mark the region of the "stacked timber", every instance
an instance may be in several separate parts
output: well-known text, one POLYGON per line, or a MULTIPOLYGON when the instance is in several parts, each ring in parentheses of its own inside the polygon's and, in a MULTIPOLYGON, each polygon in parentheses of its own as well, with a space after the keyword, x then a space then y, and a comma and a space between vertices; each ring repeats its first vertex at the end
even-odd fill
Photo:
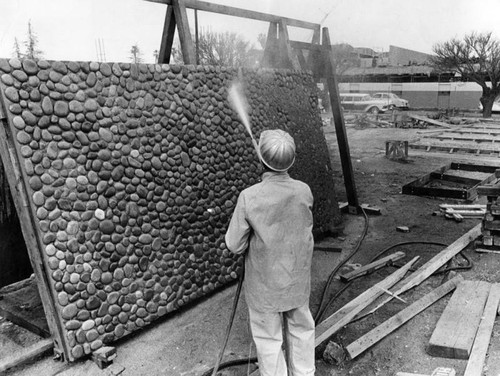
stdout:
POLYGON ((478 187, 478 196, 487 196, 487 200, 486 211, 483 218, 482 225, 482 243, 481 247, 486 250, 500 251, 500 180, 496 180, 491 184, 478 187))

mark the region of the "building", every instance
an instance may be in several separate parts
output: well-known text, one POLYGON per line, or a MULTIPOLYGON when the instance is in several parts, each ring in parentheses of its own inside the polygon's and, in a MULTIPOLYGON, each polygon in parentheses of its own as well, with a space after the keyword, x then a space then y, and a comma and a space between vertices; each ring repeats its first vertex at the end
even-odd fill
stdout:
POLYGON ((444 109, 456 108, 465 110, 478 108, 482 90, 480 86, 473 82, 463 82, 452 72, 437 72, 430 64, 429 59, 432 55, 395 46, 390 46, 389 52, 385 52, 371 58, 376 64, 369 65, 362 61, 371 49, 355 49, 355 51, 363 51, 363 57, 359 56, 359 64, 344 71, 339 77, 339 92, 371 93, 380 92, 391 92, 409 101, 411 108, 444 109))

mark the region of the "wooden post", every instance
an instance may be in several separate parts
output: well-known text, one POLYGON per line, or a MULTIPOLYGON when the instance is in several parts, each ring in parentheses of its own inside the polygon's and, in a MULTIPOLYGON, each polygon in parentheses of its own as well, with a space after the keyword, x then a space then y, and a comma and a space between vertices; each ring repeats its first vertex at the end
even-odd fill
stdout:
POLYGON ((170 4, 167 8, 166 16, 164 26, 159 54, 158 61, 159 64, 169 64, 170 62, 171 55, 176 24, 173 7, 170 4))
POLYGON ((262 60, 262 66, 271 68, 276 66, 277 64, 276 60, 278 40, 278 24, 274 22, 270 22, 268 30, 267 38, 262 60))
POLYGON ((290 45, 290 41, 286 21, 282 19, 279 24, 279 39, 280 61, 280 68, 292 69, 299 70, 300 68, 297 58, 294 57, 292 53, 292 49, 290 45))
MULTIPOLYGON (((310 68, 313 72, 315 71, 314 66, 314 61, 323 54, 320 51, 316 50, 310 50, 307 57, 307 66, 309 70, 310 68)), ((311 43, 313 45, 319 45, 320 43, 320 29, 319 27, 315 29, 314 30, 313 35, 311 43)))
MULTIPOLYGON (((0 120, 0 156, 2 160, 7 177, 25 241, 31 263, 35 276, 45 314, 54 345, 54 350, 58 355, 67 359, 72 359, 63 332, 62 324, 59 319, 58 311, 46 271, 50 269, 45 265, 41 255, 43 244, 42 240, 35 230, 38 226, 33 216, 34 208, 28 198, 28 192, 25 186, 26 176, 23 177, 23 173, 20 167, 20 154, 12 140, 12 132, 6 119, 0 120)), ((4 106, 5 100, 0 89, 0 106, 4 106)))
POLYGON ((195 50, 190 31, 186 8, 184 0, 172 0, 174 10, 174 14, 181 45, 184 63, 187 65, 196 63, 195 50))
POLYGON ((347 135, 343 116, 340 104, 340 99, 338 91, 338 87, 335 76, 334 66, 331 57, 331 46, 328 29, 326 26, 323 30, 323 39, 322 44, 329 49, 323 53, 327 55, 325 59, 327 63, 326 72, 327 70, 327 83, 336 133, 345 185, 349 212, 353 214, 357 214, 359 209, 359 205, 353 171, 347 135))

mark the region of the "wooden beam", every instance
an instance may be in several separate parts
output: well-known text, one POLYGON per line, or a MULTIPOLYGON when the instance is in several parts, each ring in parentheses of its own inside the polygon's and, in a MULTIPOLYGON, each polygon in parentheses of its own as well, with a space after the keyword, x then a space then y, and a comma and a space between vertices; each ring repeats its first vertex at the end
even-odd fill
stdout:
MULTIPOLYGON (((322 60, 323 56, 322 52, 314 49, 309 52, 307 59, 307 64, 308 68, 312 70, 314 75, 318 78, 322 76, 316 68, 315 60, 322 60)), ((319 46, 324 49, 327 48, 331 49, 331 46, 325 46, 320 43, 321 34, 321 30, 319 28, 314 30, 313 35, 310 46, 319 46)))
POLYGON ((33 360, 42 355, 48 352, 54 348, 53 342, 49 339, 45 339, 27 348, 20 351, 14 355, 6 357, 0 361, 0 374, 12 368, 23 364, 33 360))
MULTIPOLYGON (((282 18, 290 26, 314 30, 320 30, 320 25, 318 24, 279 16, 235 7, 226 6, 198 0, 184 0, 185 7, 191 9, 221 14, 231 16, 250 19, 267 22, 279 22, 282 18)), ((175 0, 145 0, 151 2, 172 5, 175 0)))
POLYGON ((158 64, 169 64, 171 56, 173 43, 175 32, 176 24, 173 7, 170 4, 167 9, 161 43, 158 60, 158 64))
POLYGON ((401 259, 405 257, 405 253, 400 251, 390 255, 389 255, 374 262, 368 264, 350 272, 346 273, 340 275, 340 281, 347 282, 353 279, 366 274, 371 273, 383 267, 401 259))
POLYGON ((330 51, 329 47, 319 44, 315 44, 304 42, 298 41, 294 41, 290 40, 290 44, 293 49, 305 50, 314 51, 330 51))
POLYGON ((0 316, 6 319, 14 324, 24 328, 33 333, 43 338, 50 338, 50 333, 46 329, 41 327, 35 323, 27 320, 25 318, 15 314, 15 313, 8 309, 0 302, 0 316))
POLYGON ((427 349, 427 353, 435 357, 440 357, 460 359, 468 359, 472 348, 490 290, 491 284, 484 281, 463 281, 456 289, 438 321, 429 341, 427 349))
POLYGON ((388 289, 403 277, 418 259, 419 257, 417 256, 406 264, 405 266, 397 270, 389 276, 361 294, 358 297, 351 301, 339 310, 317 325, 315 335, 315 346, 318 346, 332 335, 350 322, 359 312, 372 302, 379 296, 385 292, 381 289, 388 289))
POLYGON ((192 40, 186 9, 185 2, 184 0, 172 0, 173 9, 179 35, 183 57, 184 63, 187 65, 196 63, 195 48, 194 44, 192 40))
POLYGON ((482 373, 491 336, 496 317, 500 299, 500 284, 497 283, 492 286, 483 314, 483 318, 480 324, 468 363, 463 376, 475 376, 482 375, 482 373))
POLYGON ((346 349, 351 359, 355 358, 408 321, 422 311, 443 297, 456 288, 459 283, 464 280, 461 276, 457 276, 435 289, 431 292, 398 313, 354 342, 348 345, 346 349))
MULTIPOLYGON (((333 62, 330 53, 326 53, 327 68, 327 84, 335 127, 341 162, 347 198, 349 206, 349 213, 358 214, 359 203, 356 188, 347 135, 343 114, 341 108, 337 82, 335 76, 335 71, 333 62)), ((331 46, 328 28, 323 28, 323 39, 322 44, 330 48, 331 46)))

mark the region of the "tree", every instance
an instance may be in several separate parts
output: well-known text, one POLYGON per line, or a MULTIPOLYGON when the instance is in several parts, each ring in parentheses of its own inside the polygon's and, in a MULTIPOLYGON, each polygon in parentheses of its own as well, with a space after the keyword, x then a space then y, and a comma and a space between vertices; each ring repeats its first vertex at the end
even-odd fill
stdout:
POLYGON ((212 65, 237 67, 244 66, 246 62, 247 53, 250 48, 250 43, 244 40, 241 36, 234 32, 228 32, 218 33, 208 30, 203 32, 202 32, 199 38, 199 64, 204 65, 212 65))
POLYGON ((31 20, 28 23, 28 29, 27 36, 26 40, 22 41, 22 45, 24 46, 24 53, 21 49, 20 43, 17 38, 18 37, 14 38, 14 42, 13 49, 14 47, 13 56, 19 59, 26 58, 35 59, 35 60, 43 58, 43 53, 38 47, 38 38, 31 24, 31 20))
POLYGON ((14 57, 19 59, 23 58, 23 54, 21 51, 19 43, 17 37, 15 37, 14 40, 14 48, 13 55, 14 57))
POLYGON ((28 27, 27 38, 24 42, 24 47, 25 45, 26 52, 24 55, 24 57, 32 59, 39 59, 43 58, 43 52, 39 49, 38 48, 38 38, 31 25, 31 21, 28 22, 28 27))
POLYGON ((156 49, 153 51, 153 55, 155 64, 158 64, 159 62, 159 50, 156 49))
POLYGON ((430 59, 437 70, 444 71, 454 71, 459 73, 462 81, 469 80, 475 82, 481 86, 482 90, 482 94, 480 101, 483 107, 483 117, 491 117, 493 103, 500 93, 500 41, 492 37, 492 32, 482 33, 473 32, 466 35, 462 40, 455 38, 445 42, 434 45, 433 50, 436 55, 430 59))
POLYGON ((343 75, 347 69, 358 65, 358 58, 354 52, 354 48, 350 45, 345 43, 340 44, 332 45, 332 60, 335 70, 335 75, 339 76, 343 75))
POLYGON ((130 57, 131 61, 135 64, 138 64, 142 62, 142 53, 137 43, 133 45, 132 46, 130 50, 130 57))
POLYGON ((262 49, 265 49, 266 44, 267 40, 267 34, 263 33, 259 33, 257 37, 257 40, 262 49))

